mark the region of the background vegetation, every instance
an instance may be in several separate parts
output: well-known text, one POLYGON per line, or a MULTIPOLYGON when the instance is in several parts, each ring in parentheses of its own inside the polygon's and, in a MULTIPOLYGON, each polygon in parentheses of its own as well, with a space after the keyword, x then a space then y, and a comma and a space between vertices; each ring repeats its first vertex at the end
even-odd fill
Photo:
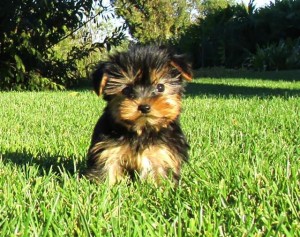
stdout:
POLYGON ((231 68, 244 68, 260 70, 300 69, 300 63, 300 0, 278 0, 262 8, 255 8, 255 1, 251 0, 248 5, 238 4, 233 0, 194 0, 190 1, 182 0, 165 1, 161 0, 150 1, 142 0, 134 1, 114 0, 110 1, 96 0, 81 1, 75 0, 62 1, 2 0, 0 6, 0 90, 22 90, 26 89, 35 90, 68 88, 87 77, 93 65, 102 58, 109 51, 117 47, 126 48, 131 41, 137 43, 146 44, 154 42, 173 46, 182 52, 190 54, 195 68, 204 67, 221 66, 231 68))
POLYGON ((283 0, 281 1, 276 1, 265 7, 257 9, 253 0, 249 2, 248 7, 240 4, 234 5, 229 5, 224 8, 218 8, 212 11, 208 12, 204 18, 200 18, 198 22, 190 27, 186 34, 182 36, 178 44, 179 48, 184 47, 185 51, 190 52, 193 56, 195 67, 222 66, 233 68, 240 68, 242 67, 253 68, 257 70, 274 70, 299 68, 299 64, 300 10, 300 0, 283 0))
POLYGON ((88 27, 87 23, 92 22, 96 26, 100 18, 107 18, 110 11, 110 6, 104 6, 102 1, 79 1, 75 0, 65 1, 56 0, 52 1, 16 0, 12 1, 8 0, 2 0, 0 6, 0 88, 6 90, 17 90, 28 89, 32 90, 49 89, 61 89, 69 86, 75 83, 79 79, 80 73, 78 73, 77 62, 89 56, 94 50, 104 48, 111 44, 118 45, 123 36, 122 27, 114 28, 111 31, 115 33, 110 35, 106 32, 107 38, 99 38, 97 42, 92 41, 93 28, 88 27))

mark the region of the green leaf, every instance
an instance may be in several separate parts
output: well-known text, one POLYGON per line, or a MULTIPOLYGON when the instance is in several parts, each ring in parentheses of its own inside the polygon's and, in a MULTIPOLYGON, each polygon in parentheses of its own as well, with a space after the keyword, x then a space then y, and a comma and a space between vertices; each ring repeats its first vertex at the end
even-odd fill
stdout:
POLYGON ((14 56, 15 60, 17 69, 23 72, 27 71, 25 69, 25 68, 24 64, 21 58, 17 55, 14 56))

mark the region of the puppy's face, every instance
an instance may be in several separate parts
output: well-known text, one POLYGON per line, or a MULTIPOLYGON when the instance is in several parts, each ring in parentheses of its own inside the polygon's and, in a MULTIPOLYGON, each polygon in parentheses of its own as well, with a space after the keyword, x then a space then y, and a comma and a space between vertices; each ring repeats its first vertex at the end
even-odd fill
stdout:
POLYGON ((183 91, 183 79, 191 80, 191 71, 190 67, 181 56, 175 55, 164 49, 152 46, 146 47, 137 47, 131 48, 127 53, 119 53, 111 56, 107 62, 102 62, 93 74, 94 88, 98 95, 103 94, 104 99, 108 101, 108 108, 114 120, 118 123, 124 126, 129 130, 137 132, 137 134, 141 134, 144 129, 152 129, 158 131, 162 128, 167 126, 179 116, 181 108, 181 98, 183 91))

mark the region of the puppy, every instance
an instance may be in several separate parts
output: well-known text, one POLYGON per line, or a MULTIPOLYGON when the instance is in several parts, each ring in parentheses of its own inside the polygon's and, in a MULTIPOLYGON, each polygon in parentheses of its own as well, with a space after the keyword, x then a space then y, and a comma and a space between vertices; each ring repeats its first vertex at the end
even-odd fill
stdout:
POLYGON ((184 80, 190 81, 192 77, 191 67, 185 60, 183 56, 177 55, 165 48, 154 46, 133 46, 126 52, 117 53, 110 56, 108 60, 100 63, 92 75, 94 89, 97 95, 102 95, 107 104, 94 129, 87 157, 87 170, 86 174, 89 179, 103 181, 107 180, 112 185, 124 179, 133 180, 137 178, 144 180, 151 180, 159 184, 163 178, 168 178, 177 183, 180 177, 181 168, 183 163, 188 160, 188 152, 189 146, 179 124, 179 117, 182 105, 181 101, 184 90, 184 80))

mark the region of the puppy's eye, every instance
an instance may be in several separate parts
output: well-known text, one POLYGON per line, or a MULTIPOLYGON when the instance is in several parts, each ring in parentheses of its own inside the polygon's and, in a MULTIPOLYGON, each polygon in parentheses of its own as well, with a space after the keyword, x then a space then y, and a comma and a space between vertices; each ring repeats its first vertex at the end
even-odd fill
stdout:
POLYGON ((157 84, 156 88, 157 90, 157 92, 164 92, 165 88, 164 84, 157 84))
POLYGON ((130 99, 134 98, 134 91, 132 86, 128 86, 126 87, 122 90, 122 94, 129 98, 132 98, 130 99))

